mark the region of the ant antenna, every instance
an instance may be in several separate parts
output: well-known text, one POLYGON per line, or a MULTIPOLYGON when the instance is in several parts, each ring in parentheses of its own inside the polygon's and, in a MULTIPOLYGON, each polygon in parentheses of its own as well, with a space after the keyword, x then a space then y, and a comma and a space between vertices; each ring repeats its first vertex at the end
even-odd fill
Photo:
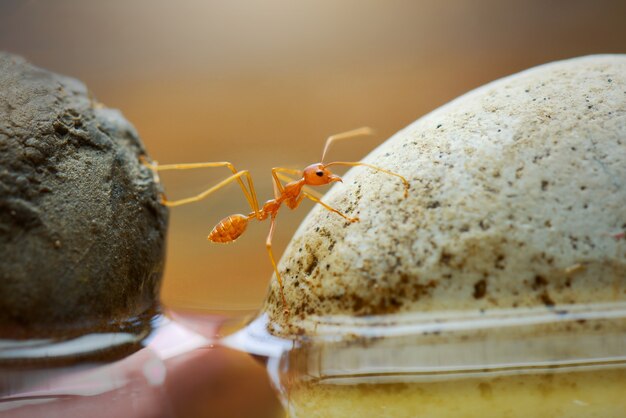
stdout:
POLYGON ((321 161, 322 165, 326 154, 330 146, 334 141, 352 138, 356 136, 368 135, 372 135, 375 133, 373 129, 369 127, 362 127, 360 128, 341 133, 332 135, 327 138, 325 146, 323 152, 321 161))

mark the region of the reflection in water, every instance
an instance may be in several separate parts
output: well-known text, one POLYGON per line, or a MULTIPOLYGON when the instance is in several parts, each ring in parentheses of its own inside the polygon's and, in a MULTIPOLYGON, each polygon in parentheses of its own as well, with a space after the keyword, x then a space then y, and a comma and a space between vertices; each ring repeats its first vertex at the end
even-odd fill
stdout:
POLYGON ((455 417, 474 418, 552 418, 556 417, 579 418, 612 418, 623 417, 626 406, 624 395, 626 388, 626 369, 623 364, 620 368, 583 370, 564 372, 547 370, 534 372, 530 374, 510 374, 498 377, 487 374, 421 382, 377 384, 327 384, 320 382, 301 382, 290 389, 288 402, 291 413, 290 418, 343 417, 376 418, 383 416, 398 418, 451 418, 455 417))
POLYGON ((151 311, 143 315, 131 318, 125 321, 116 321, 98 329, 92 329, 86 333, 74 332, 74 335, 65 335, 42 339, 0 340, 0 364, 13 364, 18 362, 35 364, 39 363, 54 364, 71 363, 86 359, 122 358, 141 348, 143 340, 156 328, 160 326, 162 316, 151 311))
MULTIPOLYGON (((176 315, 177 320, 160 317, 155 319, 155 331, 143 340, 143 348, 120 360, 106 363, 92 361, 63 366, 26 363, 6 365, 0 369, 0 417, 112 417, 260 417, 275 418, 281 415, 280 408, 268 383, 263 368, 246 354, 235 352, 213 344, 224 320, 216 317, 191 317, 187 315, 176 315), (245 392, 246 402, 237 402, 245 392), (194 319, 187 327, 185 319, 194 319)), ((48 354, 56 354, 59 349, 55 347, 48 354)), ((110 336, 102 337, 111 341, 110 336)), ((73 340, 76 344, 83 340, 73 340)), ((96 337, 93 341, 102 341, 96 337)))
POLYGON ((609 303, 492 311, 421 313, 379 317, 338 317, 318 318, 317 334, 293 341, 281 340, 266 333, 267 316, 261 316, 244 330, 225 339, 224 343, 256 354, 269 356, 268 369, 274 385, 278 388, 290 418, 339 417, 498 417, 619 417, 626 408, 626 317, 626 303, 609 303))
POLYGON ((266 333, 266 316, 262 315, 245 328, 219 339, 225 328, 224 318, 175 314, 155 320, 155 331, 143 340, 144 347, 119 361, 44 367, 14 364, 0 369, 0 417, 180 417, 279 418, 283 413, 268 381, 268 374, 291 418, 302 417, 459 417, 555 417, 618 417, 626 408, 626 332, 626 304, 609 304, 470 313, 411 314, 389 317, 347 318, 318 318, 317 335, 291 340, 281 339, 266 333), (253 357, 266 363, 267 371, 253 357))

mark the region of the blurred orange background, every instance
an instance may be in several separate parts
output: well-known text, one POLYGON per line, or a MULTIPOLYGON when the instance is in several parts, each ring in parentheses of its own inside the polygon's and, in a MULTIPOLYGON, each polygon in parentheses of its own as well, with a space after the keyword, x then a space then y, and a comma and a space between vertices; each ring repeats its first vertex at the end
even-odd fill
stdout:
MULTIPOLYGON (((152 157, 162 163, 208 161, 229 161, 252 172, 261 201, 272 196, 270 169, 274 166, 302 167, 319 160, 326 136, 365 125, 376 128, 377 137, 339 144, 331 150, 331 158, 358 160, 377 144, 422 115, 469 90, 497 78, 542 63, 591 53, 626 53, 626 1, 541 0, 526 1, 468 0, 441 1, 375 0, 310 1, 118 0, 94 2, 75 0, 1 0, 0 5, 0 49, 22 55, 35 64, 83 80, 98 99, 109 106, 119 108, 136 127, 152 157)), ((240 190, 233 184, 203 202, 171 210, 168 258, 162 297, 168 307, 204 310, 255 310, 263 301, 272 270, 263 245, 269 224, 253 224, 239 241, 227 247, 208 243, 206 237, 212 226, 225 216, 249 210, 240 190)), ((227 176, 225 168, 162 174, 169 198, 189 197, 227 176)), ((311 205, 305 202, 297 211, 281 210, 274 242, 276 255, 280 254, 311 205)))

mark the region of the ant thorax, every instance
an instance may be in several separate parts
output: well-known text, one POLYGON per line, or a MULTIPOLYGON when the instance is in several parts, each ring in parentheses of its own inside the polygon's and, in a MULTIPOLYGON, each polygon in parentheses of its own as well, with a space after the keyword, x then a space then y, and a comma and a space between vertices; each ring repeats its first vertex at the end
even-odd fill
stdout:
POLYGON ((300 194, 305 183, 302 179, 297 181, 292 182, 285 185, 281 197, 285 200, 293 199, 297 198, 300 194))

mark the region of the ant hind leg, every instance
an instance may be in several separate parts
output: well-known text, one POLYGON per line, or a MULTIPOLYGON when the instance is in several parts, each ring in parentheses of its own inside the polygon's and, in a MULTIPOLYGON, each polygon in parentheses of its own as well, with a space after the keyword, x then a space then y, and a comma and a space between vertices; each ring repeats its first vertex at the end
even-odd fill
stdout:
POLYGON ((189 198, 172 201, 168 201, 166 197, 162 195, 162 203, 167 206, 173 207, 202 200, 210 194, 234 180, 237 181, 247 201, 255 214, 259 214, 259 208, 257 196, 251 176, 247 170, 238 172, 231 162, 211 162, 193 163, 175 164, 159 165, 155 162, 151 162, 143 155, 138 158, 142 164, 150 169, 158 176, 156 173, 161 171, 178 170, 184 170, 202 168, 207 168, 226 167, 234 174, 210 189, 195 196, 189 198), (245 175, 248 188, 242 180, 245 175))
MULTIPOLYGON (((162 198, 162 204, 169 207, 174 207, 199 201, 204 199, 213 193, 234 181, 238 181, 245 176, 249 178, 249 174, 247 170, 243 170, 229 177, 210 188, 194 196, 177 200, 167 200, 164 195, 162 198)), ((255 214, 259 213, 258 207, 258 203, 250 198, 248 194, 244 194, 255 214)))

